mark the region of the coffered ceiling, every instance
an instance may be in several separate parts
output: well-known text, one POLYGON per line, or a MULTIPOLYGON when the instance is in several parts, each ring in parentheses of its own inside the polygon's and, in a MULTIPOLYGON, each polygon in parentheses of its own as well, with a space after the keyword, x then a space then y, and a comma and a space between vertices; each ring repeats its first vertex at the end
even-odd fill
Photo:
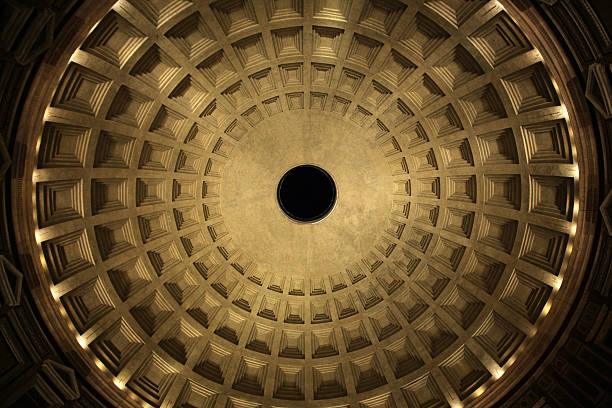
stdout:
POLYGON ((540 328, 567 311, 550 314, 562 284, 573 276, 570 262, 580 211, 579 169, 569 100, 564 99, 550 61, 504 5, 494 0, 219 0, 119 0, 95 26, 61 69, 37 133, 38 144, 29 165, 32 198, 24 213, 36 266, 53 327, 93 370, 96 381, 112 383, 131 405, 204 407, 313 406, 324 407, 458 407, 478 403, 496 383, 505 381, 516 361, 528 363, 547 336, 540 328), (283 215, 275 199, 276 184, 289 168, 308 162, 329 171, 339 191, 333 212, 317 224, 296 224, 283 215))

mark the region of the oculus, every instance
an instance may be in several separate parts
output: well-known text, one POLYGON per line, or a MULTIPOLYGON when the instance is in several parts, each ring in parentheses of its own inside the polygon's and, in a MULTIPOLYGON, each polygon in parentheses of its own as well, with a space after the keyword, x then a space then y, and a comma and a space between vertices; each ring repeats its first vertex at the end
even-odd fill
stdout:
POLYGON ((324 170, 319 167, 312 165, 301 165, 291 169, 285 173, 279 182, 277 189, 277 199, 280 206, 284 213, 292 219, 299 222, 314 222, 322 219, 332 210, 336 200, 336 186, 331 176, 324 170))

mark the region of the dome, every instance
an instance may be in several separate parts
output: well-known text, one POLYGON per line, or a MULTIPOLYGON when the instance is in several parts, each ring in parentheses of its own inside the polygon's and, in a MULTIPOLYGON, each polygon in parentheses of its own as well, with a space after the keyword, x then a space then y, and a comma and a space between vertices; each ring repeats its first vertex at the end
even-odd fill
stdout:
POLYGON ((597 226, 590 216, 599 181, 592 124, 584 114, 586 102, 576 96, 571 62, 555 33, 536 10, 507 1, 469 0, 122 0, 86 3, 75 11, 81 22, 59 41, 34 77, 19 135, 22 147, 21 182, 13 199, 16 245, 27 257, 31 295, 45 329, 93 390, 120 407, 431 407, 496 406, 544 359, 568 318, 584 278, 597 226), (281 186, 316 179, 328 187, 293 188, 294 203, 283 201, 281 186), (314 202, 325 188, 330 201, 314 202))

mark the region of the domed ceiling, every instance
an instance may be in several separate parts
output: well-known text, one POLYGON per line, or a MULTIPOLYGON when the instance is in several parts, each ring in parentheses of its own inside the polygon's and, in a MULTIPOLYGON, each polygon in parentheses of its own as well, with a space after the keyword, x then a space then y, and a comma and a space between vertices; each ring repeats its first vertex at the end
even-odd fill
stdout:
POLYGON ((529 365, 551 337, 542 328, 567 312, 553 307, 563 282, 572 278, 571 261, 579 211, 578 167, 570 104, 557 85, 559 69, 538 50, 531 27, 520 27, 511 9, 494 0, 220 0, 119 0, 95 26, 62 69, 36 135, 39 141, 28 168, 32 179, 20 245, 32 248, 42 288, 37 301, 56 337, 92 369, 90 382, 101 389, 114 388, 122 406, 211 407, 223 400, 228 407, 290 406, 345 407, 458 407, 495 402, 495 387, 520 377, 518 363, 529 365), (276 199, 277 183, 290 168, 311 163, 329 172, 337 187, 337 201, 330 215, 315 223, 296 223, 283 213, 276 199))

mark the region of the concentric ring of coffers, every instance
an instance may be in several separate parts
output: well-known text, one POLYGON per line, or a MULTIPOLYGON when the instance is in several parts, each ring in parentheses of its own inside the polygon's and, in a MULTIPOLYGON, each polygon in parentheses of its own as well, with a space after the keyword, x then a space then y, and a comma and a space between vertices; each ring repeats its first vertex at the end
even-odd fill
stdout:
POLYGON ((72 55, 46 113, 36 165, 35 198, 37 235, 50 289, 78 341, 121 388, 158 407, 171 395, 179 405, 208 406, 227 393, 232 407, 298 403, 302 405, 333 398, 328 405, 392 406, 401 398, 411 407, 468 403, 503 374, 536 332, 562 279, 575 228, 577 171, 565 111, 543 60, 501 5, 494 1, 439 0, 411 2, 367 0, 265 1, 244 0, 151 2, 143 0, 119 1, 72 55), (300 113, 347 121, 386 161, 392 186, 386 225, 372 237, 372 247, 341 268, 310 278, 257 267, 264 254, 244 251, 224 219, 222 190, 225 170, 238 146, 270 123, 300 113))

